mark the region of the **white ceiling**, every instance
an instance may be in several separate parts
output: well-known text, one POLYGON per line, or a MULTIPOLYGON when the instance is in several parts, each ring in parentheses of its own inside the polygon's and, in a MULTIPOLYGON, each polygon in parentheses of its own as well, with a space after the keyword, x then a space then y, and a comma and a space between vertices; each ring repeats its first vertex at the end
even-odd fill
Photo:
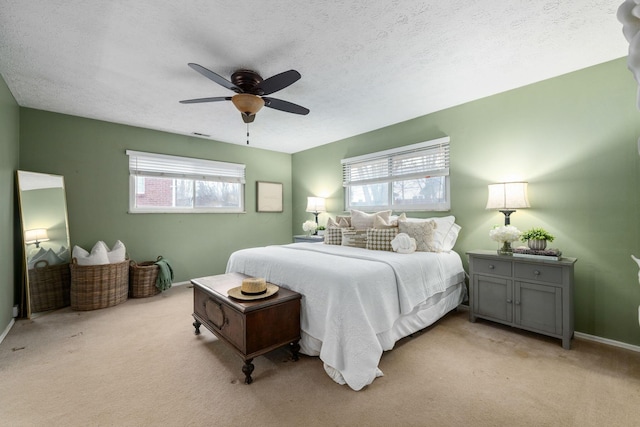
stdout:
POLYGON ((622 0, 422 0, 367 1, 327 0, 222 1, 112 0, 0 0, 0 73, 21 106, 183 134, 201 133, 219 141, 246 145, 246 126, 231 102, 179 105, 178 100, 234 94, 186 66, 193 61, 229 79, 232 72, 240 68, 253 69, 266 78, 292 68, 300 71, 302 79, 272 96, 310 108, 306 117, 263 107, 250 127, 250 146, 292 153, 362 133, 627 55, 628 47, 615 13, 622 0))

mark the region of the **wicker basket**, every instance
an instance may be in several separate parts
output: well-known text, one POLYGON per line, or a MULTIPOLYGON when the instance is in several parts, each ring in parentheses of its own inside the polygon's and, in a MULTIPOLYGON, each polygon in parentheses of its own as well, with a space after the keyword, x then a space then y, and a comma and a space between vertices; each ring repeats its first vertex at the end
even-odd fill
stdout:
POLYGON ((137 263, 132 260, 129 267, 129 296, 132 298, 139 298, 150 297, 158 294, 162 291, 156 287, 156 282, 159 272, 159 267, 155 263, 163 258, 162 256, 158 256, 157 261, 148 261, 137 263))
POLYGON ((30 303, 32 312, 38 312, 62 308, 70 305, 70 272, 69 263, 51 265, 45 260, 40 260, 35 264, 34 268, 28 270, 29 290, 30 303))
POLYGON ((70 264, 71 279, 70 300, 71 309, 84 311, 105 308, 119 304, 127 300, 128 296, 128 288, 129 260, 119 263, 83 266, 77 264, 75 257, 70 264))

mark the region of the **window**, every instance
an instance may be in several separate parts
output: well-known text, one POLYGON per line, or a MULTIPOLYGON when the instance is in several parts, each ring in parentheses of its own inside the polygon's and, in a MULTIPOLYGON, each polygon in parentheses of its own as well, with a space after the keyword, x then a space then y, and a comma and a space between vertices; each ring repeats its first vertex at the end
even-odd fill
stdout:
POLYGON ((342 160, 343 172, 343 185, 345 189, 345 210, 355 209, 369 211, 388 209, 405 211, 418 210, 441 211, 450 210, 449 159, 449 136, 438 139, 342 160))
POLYGON ((129 157, 130 185, 130 212, 135 213, 170 212, 226 212, 233 213, 244 212, 245 165, 207 160, 133 151, 127 149, 126 153, 129 157))

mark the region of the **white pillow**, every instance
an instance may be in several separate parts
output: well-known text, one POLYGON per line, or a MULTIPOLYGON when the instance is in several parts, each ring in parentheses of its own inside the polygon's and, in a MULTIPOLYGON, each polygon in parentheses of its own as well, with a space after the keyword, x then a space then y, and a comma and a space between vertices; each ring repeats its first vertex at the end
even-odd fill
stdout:
POLYGON ((335 221, 333 218, 329 217, 327 223, 326 228, 345 228, 350 227, 349 223, 345 217, 336 217, 335 221))
POLYGON ((399 233, 406 233, 411 238, 415 239, 416 245, 416 251, 427 252, 439 252, 435 244, 434 244, 437 225, 432 219, 427 221, 399 221, 399 233))
POLYGON ((446 217, 420 218, 407 218, 407 222, 423 222, 433 220, 437 226, 435 230, 434 242, 433 243, 436 251, 448 252, 452 250, 457 240, 458 235, 461 228, 458 224, 455 223, 455 217, 451 215, 446 217))
POLYGON ((69 262, 69 259, 70 253, 69 249, 63 246, 62 246, 58 252, 57 251, 57 256, 61 258, 65 262, 69 262))
POLYGON ((97 244, 102 244, 106 250, 109 261, 109 263, 120 263, 126 261, 126 248, 124 244, 118 239, 112 248, 113 249, 109 249, 105 242, 101 241, 97 244))
POLYGON ((386 229, 396 227, 398 227, 398 222, 402 220, 403 221, 407 219, 405 213, 403 213, 399 216, 390 216, 388 222, 384 221, 384 219, 380 216, 374 216, 373 228, 378 229, 386 229))
POLYGON ((109 264, 109 258, 107 252, 106 245, 102 242, 97 242, 92 249, 91 253, 76 245, 73 249, 72 254, 73 258, 77 259, 77 264, 85 266, 92 265, 100 265, 109 264))
MULTIPOLYGON (((45 251, 41 247, 41 250, 29 261, 28 268, 30 269, 35 267, 38 262, 43 260, 46 261, 49 266, 65 263, 63 259, 62 259, 51 249, 45 251)), ((39 266, 44 266, 43 264, 39 266)))
POLYGON ((374 217, 378 216, 386 223, 388 223, 392 210, 382 211, 370 214, 361 211, 355 210, 351 210, 351 226, 358 230, 364 230, 374 227, 374 217))

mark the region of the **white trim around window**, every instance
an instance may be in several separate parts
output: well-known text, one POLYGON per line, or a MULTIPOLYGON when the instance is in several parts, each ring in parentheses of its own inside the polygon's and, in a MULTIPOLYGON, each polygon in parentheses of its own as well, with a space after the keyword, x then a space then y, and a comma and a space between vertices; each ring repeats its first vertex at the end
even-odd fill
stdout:
POLYGON ((448 136, 433 140, 341 160, 343 171, 343 185, 345 189, 345 210, 356 209, 366 211, 375 211, 385 209, 391 209, 397 211, 450 211, 450 194, 449 171, 450 162, 449 151, 450 138, 448 136))
POLYGON ((202 159, 126 150, 129 160, 130 185, 129 194, 129 213, 243 213, 245 206, 244 200, 245 190, 245 165, 202 159))

